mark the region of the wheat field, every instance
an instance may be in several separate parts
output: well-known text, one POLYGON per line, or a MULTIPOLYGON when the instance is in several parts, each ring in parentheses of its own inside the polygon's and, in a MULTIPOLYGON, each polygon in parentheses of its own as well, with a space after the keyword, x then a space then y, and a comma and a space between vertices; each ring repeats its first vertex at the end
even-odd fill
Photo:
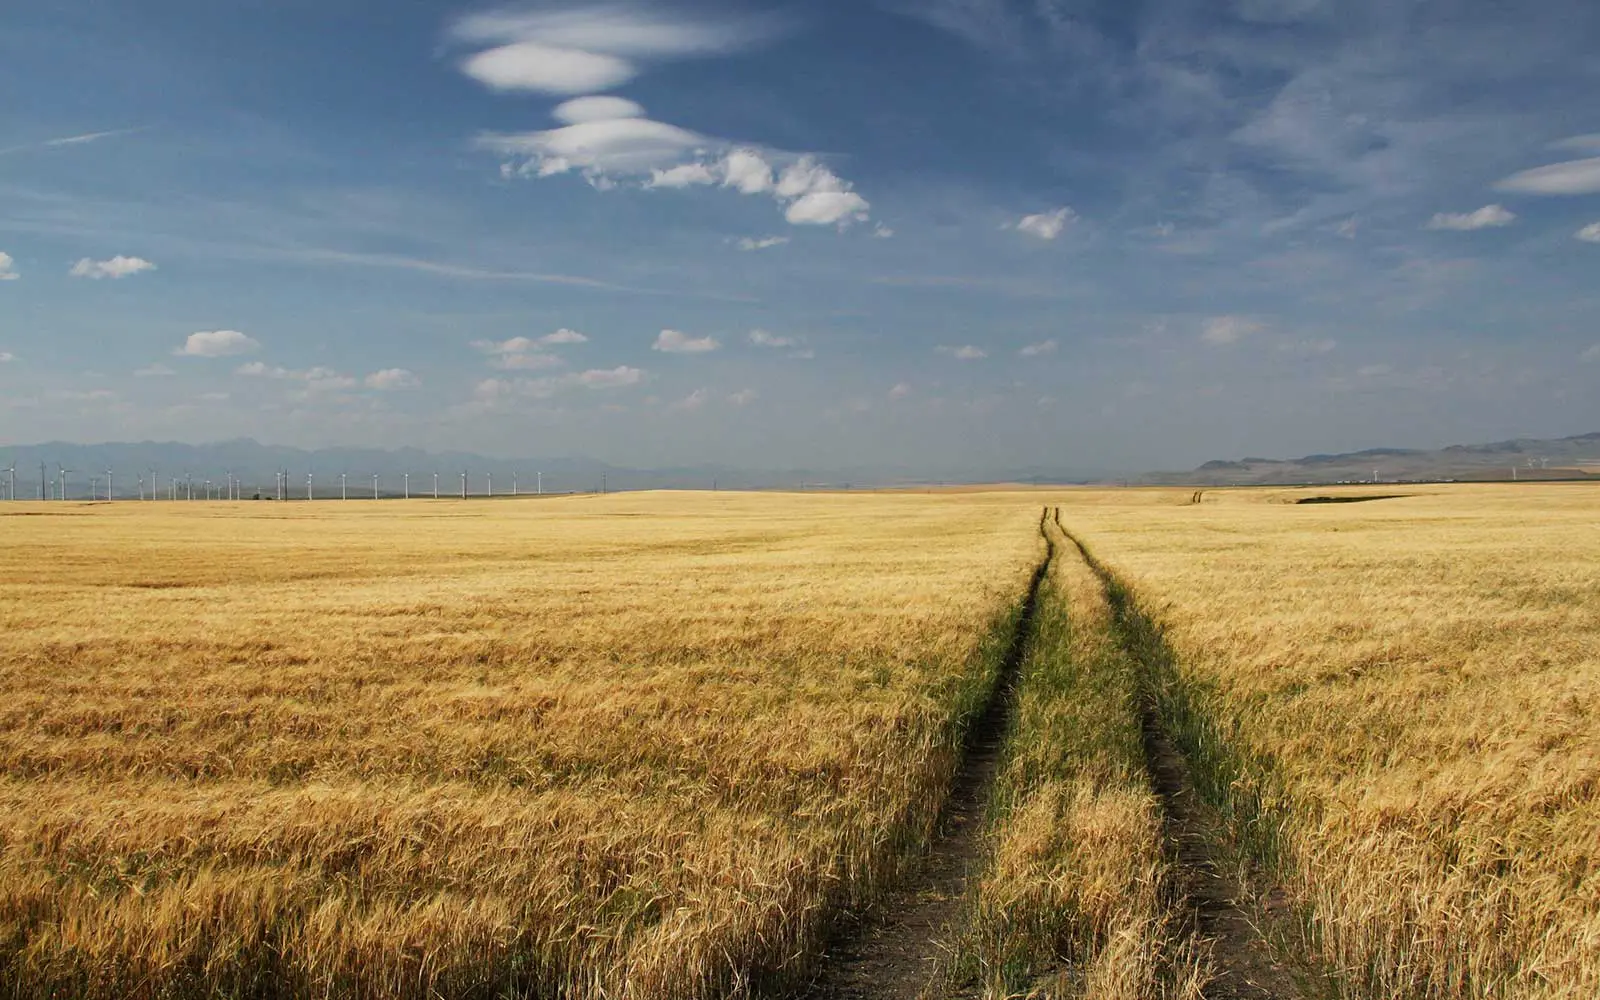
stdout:
POLYGON ((1039 590, 964 926, 950 930, 956 972, 985 997, 1199 997, 1213 956, 1182 920, 1140 730, 1153 705, 1230 833, 1248 884, 1283 895, 1306 921, 1313 961, 1351 997, 1547 1000, 1600 996, 1600 490, 1586 486, 1383 487, 1404 497, 1352 504, 1295 505, 1308 495, 1373 495, 1374 489, 964 491, 867 495, 636 494, 512 501, 7 505, 0 513, 0 992, 12 997, 566 997, 666 1000, 773 995, 802 987, 841 911, 859 910, 916 869, 956 770, 965 725, 989 699, 1041 558, 1040 505, 1059 504, 1059 523, 1124 584, 1165 637, 1155 661, 1112 626, 1106 591, 1052 519, 1044 524, 1056 554, 1039 590))
POLYGON ((1145 608, 1165 623, 1176 658, 1176 723, 1213 768, 1212 785, 1242 840, 1273 865, 1309 915, 1325 962, 1342 976, 1350 997, 1585 998, 1600 996, 1600 550, 1600 491, 1589 485, 1527 485, 1204 491, 1196 505, 1192 489, 1081 493, 1066 499, 1063 521, 1136 590, 1145 608), (1296 505, 1295 499, 1328 494, 1410 494, 1361 504, 1296 505))
POLYGON ((961 721, 988 696, 997 654, 1041 551, 1035 503, 988 497, 717 495, 633 495, 515 502, 35 505, 0 512, 0 633, 0 979, 14 996, 455 996, 688 997, 737 995, 801 969, 835 909, 868 900, 927 836, 954 765, 961 721))

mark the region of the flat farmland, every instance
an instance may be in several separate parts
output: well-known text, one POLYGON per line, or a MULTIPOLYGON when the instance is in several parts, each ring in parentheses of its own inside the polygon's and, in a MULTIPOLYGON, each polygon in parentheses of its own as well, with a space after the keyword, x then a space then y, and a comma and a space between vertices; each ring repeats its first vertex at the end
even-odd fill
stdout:
POLYGON ((1062 506, 1062 521, 1130 588, 1147 615, 1164 626, 1167 661, 1155 672, 1165 724, 1195 764, 1196 779, 1268 884, 1276 880, 1310 922, 1311 945, 1342 979, 1345 996, 1574 998, 1600 996, 1600 500, 1593 485, 1399 486, 1296 490, 1205 490, 1100 492, 1077 493, 1062 506), (1314 496, 1360 497, 1405 495, 1356 503, 1297 504, 1314 496))
POLYGON ((15 504, 0 513, 0 997, 222 997, 884 998, 1589 1000, 1600 988, 1600 489, 1578 483, 1309 489, 960 490, 872 494, 648 494, 463 502, 15 504))
POLYGON ((995 650, 1043 552, 1033 499, 742 495, 634 495, 493 502, 16 505, 0 521, 0 979, 14 996, 716 996, 793 974, 836 910, 869 900, 926 838, 957 760, 960 722, 985 701, 999 663, 995 650))

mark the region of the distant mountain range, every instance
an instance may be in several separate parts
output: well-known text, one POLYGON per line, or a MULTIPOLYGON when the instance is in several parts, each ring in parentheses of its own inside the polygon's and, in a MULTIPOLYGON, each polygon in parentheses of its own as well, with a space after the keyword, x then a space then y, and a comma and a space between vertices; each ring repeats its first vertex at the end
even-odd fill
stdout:
POLYGON ((1235 461, 1211 461, 1190 472, 1152 474, 1138 481, 1155 484, 1242 485, 1323 484, 1350 482, 1537 480, 1600 479, 1600 432, 1557 439, 1519 439, 1486 444, 1452 446, 1436 450, 1381 448, 1341 454, 1318 454, 1290 460, 1247 458, 1235 461))
POLYGON ((67 499, 104 498, 111 483, 118 499, 148 495, 153 482, 161 496, 223 496, 231 481, 241 497, 276 496, 281 472, 288 496, 305 498, 308 475, 316 498, 338 497, 343 489, 351 499, 372 497, 375 474, 380 497, 401 496, 408 487, 412 496, 432 495, 436 472, 440 496, 459 496, 465 470, 469 495, 495 494, 596 492, 653 489, 769 489, 898 487, 979 482, 1083 483, 1110 480, 1135 484, 1234 485, 1325 484, 1343 482, 1540 479, 1600 479, 1600 432, 1552 440, 1518 440, 1426 450, 1385 448, 1288 460, 1260 458, 1208 462, 1194 470, 1131 477, 1082 474, 1043 466, 963 475, 890 467, 803 468, 759 470, 712 464, 652 469, 626 468, 580 457, 501 459, 466 452, 348 448, 305 450, 241 439, 201 445, 148 442, 85 445, 61 442, 0 447, 0 497, 7 497, 14 465, 17 499, 59 498, 64 478, 67 499))

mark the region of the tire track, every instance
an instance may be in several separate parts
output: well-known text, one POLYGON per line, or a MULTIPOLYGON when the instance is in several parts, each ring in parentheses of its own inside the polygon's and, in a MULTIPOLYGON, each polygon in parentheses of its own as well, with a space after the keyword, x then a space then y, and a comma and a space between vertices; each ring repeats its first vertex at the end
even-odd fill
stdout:
POLYGON ((984 838, 985 820, 1014 711, 1017 678, 1032 635, 1040 589, 1057 549, 1044 525, 1051 512, 1046 508, 1038 526, 1047 546, 1045 558, 1035 569, 988 701, 968 726, 963 739, 961 757, 935 836, 920 866, 865 919, 835 939, 820 960, 823 972, 805 995, 809 1000, 915 1000, 937 981, 947 954, 946 942, 957 929, 967 895, 968 877, 977 873, 986 856, 984 838))
MULTIPOLYGON (((1225 835, 1196 790, 1189 761, 1171 735, 1155 692, 1171 656, 1158 624, 1143 613, 1124 584, 1062 525, 1058 508, 1055 523, 1100 581, 1111 609, 1117 639, 1141 670, 1140 716, 1146 766, 1152 788, 1162 803, 1164 832, 1186 918, 1184 930, 1211 959, 1215 975, 1203 991, 1207 1000, 1300 1000, 1318 995, 1304 988, 1307 982, 1321 977, 1313 970, 1291 967, 1262 932, 1260 922, 1269 916, 1257 910, 1236 869, 1225 835)), ((1280 898, 1276 909, 1285 909, 1280 898)))

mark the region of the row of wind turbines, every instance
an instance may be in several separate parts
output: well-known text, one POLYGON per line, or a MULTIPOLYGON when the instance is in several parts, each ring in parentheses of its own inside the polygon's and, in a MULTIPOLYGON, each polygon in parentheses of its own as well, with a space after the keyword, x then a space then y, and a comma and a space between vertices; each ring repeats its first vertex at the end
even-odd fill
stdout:
MULTIPOLYGON (((222 480, 202 479, 197 483, 191 471, 161 480, 159 467, 151 467, 135 475, 137 498, 141 501, 170 501, 272 499, 283 501, 300 498, 298 483, 291 484, 291 473, 285 469, 275 473, 275 487, 270 494, 257 486, 247 489, 244 479, 229 469, 222 480)), ((118 497, 115 490, 116 474, 110 469, 89 476, 87 494, 74 497, 70 491, 71 476, 81 472, 58 464, 52 473, 47 462, 39 465, 38 501, 85 499, 95 501, 132 500, 135 496, 118 497)), ((432 471, 431 489, 427 488, 426 475, 418 477, 418 489, 412 490, 413 473, 405 472, 400 497, 408 499, 458 495, 461 500, 476 496, 496 497, 493 472, 484 472, 483 493, 473 492, 468 469, 459 473, 459 492, 441 493, 441 474, 432 471)), ((542 472, 536 472, 533 494, 523 492, 519 474, 511 474, 511 491, 500 496, 545 495, 542 472)), ((7 501, 18 501, 15 462, 0 471, 7 501)), ((304 499, 333 499, 329 485, 318 495, 315 473, 306 473, 304 499)), ((352 500, 349 473, 339 473, 337 499, 352 500)), ((383 498, 381 474, 371 474, 371 500, 383 498)), ((358 480, 358 500, 366 495, 358 480)), ((599 492, 606 492, 605 476, 599 492)))

